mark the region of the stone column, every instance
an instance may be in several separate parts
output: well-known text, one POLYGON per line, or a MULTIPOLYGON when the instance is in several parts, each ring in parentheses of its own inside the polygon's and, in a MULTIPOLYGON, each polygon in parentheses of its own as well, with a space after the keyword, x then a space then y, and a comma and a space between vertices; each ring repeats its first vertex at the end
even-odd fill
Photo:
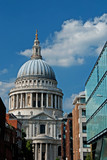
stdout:
POLYGON ((33 124, 33 137, 35 137, 35 124, 33 124))
POLYGON ((48 107, 48 94, 46 94, 46 107, 48 107))
POLYGON ((29 135, 29 128, 27 126, 26 131, 26 136, 28 139, 29 135))
POLYGON ((57 151, 57 148, 55 144, 54 147, 54 159, 58 158, 57 157, 57 153, 56 155, 57 151))
POLYGON ((54 127, 52 123, 51 130, 52 130, 51 134, 52 132, 51 136, 54 137, 54 128, 52 127, 54 127))
POLYGON ((53 94, 51 94, 51 106, 53 109, 53 94))
POLYGON ((40 143, 40 160, 42 160, 42 143, 40 143))
POLYGON ((48 123, 46 123, 46 135, 48 135, 48 123))
POLYGON ((62 97, 60 98, 61 100, 60 108, 62 111, 62 97))
POLYGON ((29 137, 32 137, 32 124, 29 124, 29 137))
POLYGON ((37 135, 38 135, 40 131, 39 124, 38 122, 37 124, 37 128, 36 126, 37 131, 37 135))
POLYGON ((33 124, 30 126, 32 126, 31 130, 32 129, 31 135, 33 138, 33 124))
POLYGON ((23 98, 21 93, 21 98, 20 108, 24 107, 23 106, 23 99, 22 98, 23 98))
POLYGON ((17 93, 16 105, 16 108, 18 108, 19 101, 19 97, 17 93))
POLYGON ((54 137, 56 140, 56 124, 54 124, 54 137))
POLYGON ((25 93, 25 106, 27 106, 27 93, 25 93))
POLYGON ((36 109, 38 106, 38 93, 36 93, 36 109))
POLYGON ((43 93, 41 93, 41 107, 43 107, 43 93))
POLYGON ((16 110, 16 93, 14 96, 14 107, 16 110))
POLYGON ((31 92, 31 108, 33 105, 32 106, 33 103, 33 97, 31 92))
POLYGON ((11 101, 9 96, 9 111, 11 108, 11 101))
POLYGON ((15 95, 13 95, 13 110, 15 107, 15 95))
POLYGON ((49 147, 51 148, 49 148, 50 160, 52 160, 53 156, 52 158, 52 148, 51 143, 49 147))
POLYGON ((55 110, 57 107, 57 96, 55 94, 55 110))
POLYGON ((45 160, 48 160, 48 144, 46 144, 46 149, 45 156, 45 160))
POLYGON ((35 144, 35 160, 38 160, 38 151, 37 144, 35 144))

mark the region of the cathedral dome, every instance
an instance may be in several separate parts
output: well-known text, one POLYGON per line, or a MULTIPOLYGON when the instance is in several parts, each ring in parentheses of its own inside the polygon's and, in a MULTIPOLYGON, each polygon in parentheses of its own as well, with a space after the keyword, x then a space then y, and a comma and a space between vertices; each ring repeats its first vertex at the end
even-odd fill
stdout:
POLYGON ((31 57, 31 60, 30 60, 23 64, 18 73, 17 78, 28 77, 32 76, 40 78, 45 78, 49 79, 56 80, 54 71, 53 70, 43 59, 42 61, 41 51, 41 47, 39 45, 38 35, 36 32, 36 37, 34 41, 33 49, 33 53, 31 57))
POLYGON ((29 76, 33 76, 43 78, 51 79, 56 80, 55 75, 53 70, 44 60, 40 59, 32 59, 23 64, 18 73, 17 78, 29 76))

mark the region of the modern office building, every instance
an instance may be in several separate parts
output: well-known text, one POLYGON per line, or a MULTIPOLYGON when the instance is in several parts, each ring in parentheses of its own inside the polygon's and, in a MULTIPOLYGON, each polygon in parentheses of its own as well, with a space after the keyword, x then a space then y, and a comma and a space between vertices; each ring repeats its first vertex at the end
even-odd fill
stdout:
POLYGON ((106 160, 107 158, 107 42, 106 42, 95 64, 87 80, 85 85, 86 95, 86 107, 87 125, 87 139, 88 143, 91 143, 92 145, 93 160, 99 159, 100 160, 106 160))
POLYGON ((88 153, 90 153, 90 145, 87 145, 87 138, 86 121, 86 114, 85 97, 85 93, 82 93, 75 97, 75 98, 73 102, 73 105, 75 105, 74 110, 73 108, 72 114, 73 130, 73 160, 85 160, 88 153))
POLYGON ((61 132, 61 160, 73 160, 73 144, 72 129, 72 113, 67 114, 69 115, 64 116, 63 121, 62 119, 61 132))
POLYGON ((34 41, 33 49, 33 53, 30 60, 23 64, 18 73, 17 78, 15 82, 15 88, 11 89, 9 95, 9 113, 13 113, 22 123, 22 127, 26 133, 26 139, 31 141, 33 143, 34 147, 34 154, 35 160, 54 160, 58 157, 60 160, 61 158, 61 153, 60 155, 61 145, 61 126, 62 118, 63 114, 62 103, 63 94, 61 89, 57 88, 57 82, 54 71, 53 70, 42 58, 41 53, 41 48, 39 44, 38 35, 36 32, 36 37, 34 41))

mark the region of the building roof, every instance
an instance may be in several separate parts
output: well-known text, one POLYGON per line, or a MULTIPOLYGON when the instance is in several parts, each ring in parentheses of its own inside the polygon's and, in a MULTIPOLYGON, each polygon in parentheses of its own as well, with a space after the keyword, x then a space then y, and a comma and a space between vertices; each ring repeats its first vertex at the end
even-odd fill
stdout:
POLYGON ((28 61, 24 64, 22 66, 19 70, 17 77, 17 78, 31 76, 35 76, 40 78, 44 78, 56 80, 54 71, 53 70, 44 60, 40 59, 32 59, 28 61))
POLYGON ((78 100, 84 98, 85 100, 85 92, 80 92, 80 94, 75 97, 73 101, 73 104, 74 106, 77 102, 78 104, 78 100))

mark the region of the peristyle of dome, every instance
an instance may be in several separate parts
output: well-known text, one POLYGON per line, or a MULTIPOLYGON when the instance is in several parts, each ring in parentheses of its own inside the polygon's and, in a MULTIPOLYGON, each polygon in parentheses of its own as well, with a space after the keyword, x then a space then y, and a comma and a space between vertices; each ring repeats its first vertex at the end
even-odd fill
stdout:
POLYGON ((38 76, 36 77, 51 79, 56 80, 55 75, 53 70, 44 60, 40 59, 32 59, 28 61, 24 64, 23 64, 18 73, 17 78, 29 76, 36 76, 34 77, 38 76))

